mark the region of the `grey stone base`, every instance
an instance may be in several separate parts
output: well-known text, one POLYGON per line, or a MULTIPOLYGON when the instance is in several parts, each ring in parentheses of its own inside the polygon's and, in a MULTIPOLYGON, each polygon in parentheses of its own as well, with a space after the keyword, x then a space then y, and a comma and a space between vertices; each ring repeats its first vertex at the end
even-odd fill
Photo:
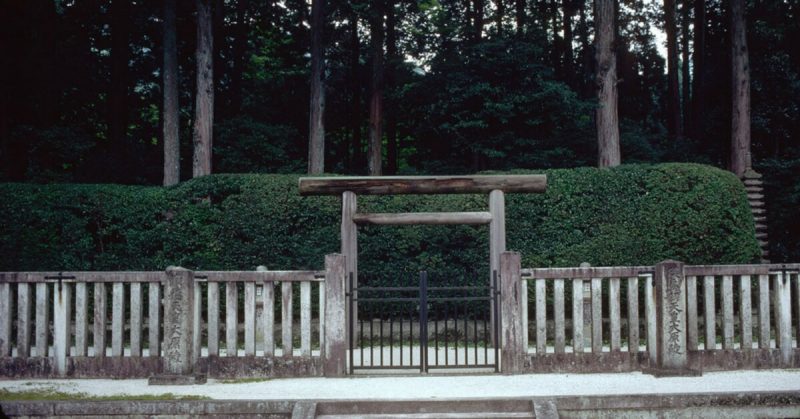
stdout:
POLYGON ((200 374, 195 375, 158 375, 149 377, 148 381, 148 385, 189 385, 206 384, 206 375, 200 374))
POLYGON ((652 375, 657 378, 668 377, 698 377, 703 375, 701 370, 685 368, 676 369, 674 368, 657 368, 643 368, 642 373, 652 375))

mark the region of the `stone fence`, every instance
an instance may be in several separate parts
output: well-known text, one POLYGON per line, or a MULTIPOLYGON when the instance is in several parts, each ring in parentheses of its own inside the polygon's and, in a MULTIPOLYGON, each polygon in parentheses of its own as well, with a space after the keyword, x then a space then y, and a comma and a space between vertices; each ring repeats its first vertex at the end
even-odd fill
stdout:
POLYGON ((340 255, 327 255, 324 271, 270 271, 262 267, 255 271, 192 271, 176 267, 160 272, 33 272, 0 273, 0 377, 112 377, 117 378, 148 377, 156 383, 201 382, 206 374, 213 377, 340 376, 345 371, 344 316, 344 258, 340 255))
POLYGON ((522 338, 519 372, 602 372, 647 371, 658 375, 697 374, 702 371, 791 367, 800 367, 800 350, 797 342, 800 335, 800 279, 797 264, 727 265, 690 266, 672 260, 651 266, 520 269, 521 287, 522 338))
MULTIPOLYGON (((154 383, 199 383, 207 376, 218 378, 313 376, 340 376, 346 374, 345 256, 335 254, 326 256, 324 271, 270 271, 261 266, 255 271, 192 271, 177 267, 157 272, 0 272, 0 377, 80 377, 149 378, 154 383)), ((521 269, 519 253, 503 252, 499 257, 500 309, 500 370, 505 373, 544 372, 603 372, 646 371, 659 375, 698 374, 705 370, 800 367, 800 288, 799 265, 745 265, 691 266, 670 260, 651 266, 521 269)))

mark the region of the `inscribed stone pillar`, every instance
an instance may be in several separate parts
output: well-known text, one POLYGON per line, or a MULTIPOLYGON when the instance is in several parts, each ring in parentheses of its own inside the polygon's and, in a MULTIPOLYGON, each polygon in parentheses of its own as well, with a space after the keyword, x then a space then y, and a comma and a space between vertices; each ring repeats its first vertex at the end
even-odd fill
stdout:
POLYGON ((164 327, 163 358, 164 375, 149 378, 149 384, 163 385, 172 384, 199 384, 205 382, 205 376, 194 376, 193 333, 195 294, 194 289, 195 285, 192 271, 178 267, 168 267, 164 280, 164 314, 163 323, 164 327))
POLYGON ((676 261, 664 261, 655 266, 654 280, 656 307, 656 359, 651 361, 651 366, 655 368, 652 372, 658 375, 695 375, 688 368, 687 327, 686 304, 686 284, 684 272, 684 263, 676 261))

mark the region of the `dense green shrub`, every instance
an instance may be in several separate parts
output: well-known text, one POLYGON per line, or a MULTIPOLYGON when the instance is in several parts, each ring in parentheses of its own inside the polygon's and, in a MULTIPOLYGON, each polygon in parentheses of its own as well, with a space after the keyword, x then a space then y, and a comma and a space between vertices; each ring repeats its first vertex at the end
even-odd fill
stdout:
MULTIPOLYGON (((196 269, 252 269, 260 263, 274 269, 322 268, 324 254, 339 251, 339 199, 335 197, 300 197, 297 191, 297 175, 215 175, 189 181, 171 188, 106 185, 66 185, 0 184, 0 209, 5 217, 0 228, 0 270, 159 270, 174 264, 196 269)), ((759 254, 743 186, 733 175, 714 168, 691 164, 664 164, 655 166, 631 165, 602 170, 591 168, 548 170, 548 193, 536 195, 515 194, 507 196, 507 248, 522 252, 525 267, 570 266, 586 261, 594 265, 650 264, 670 258, 692 263, 741 263, 755 261, 759 254)), ((414 278, 417 269, 445 272, 486 269, 488 262, 488 227, 463 226, 361 227, 359 231, 360 272, 383 278, 414 278)), ((382 212, 486 210, 487 198, 482 195, 450 195, 442 196, 363 196, 358 201, 360 211, 382 212)))

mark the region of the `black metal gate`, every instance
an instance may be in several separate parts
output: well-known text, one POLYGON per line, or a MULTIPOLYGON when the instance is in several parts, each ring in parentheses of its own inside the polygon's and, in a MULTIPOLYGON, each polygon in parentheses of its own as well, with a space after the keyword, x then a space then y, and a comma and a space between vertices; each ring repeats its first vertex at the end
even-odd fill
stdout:
POLYGON ((499 370, 499 349, 493 342, 499 342, 499 292, 495 273, 491 286, 429 286, 427 271, 420 273, 418 287, 380 287, 362 286, 355 288, 352 274, 350 274, 347 296, 348 300, 349 368, 351 374, 358 370, 416 370, 427 372, 432 369, 457 369, 474 368, 499 370), (490 310, 496 311, 492 317, 490 310))

